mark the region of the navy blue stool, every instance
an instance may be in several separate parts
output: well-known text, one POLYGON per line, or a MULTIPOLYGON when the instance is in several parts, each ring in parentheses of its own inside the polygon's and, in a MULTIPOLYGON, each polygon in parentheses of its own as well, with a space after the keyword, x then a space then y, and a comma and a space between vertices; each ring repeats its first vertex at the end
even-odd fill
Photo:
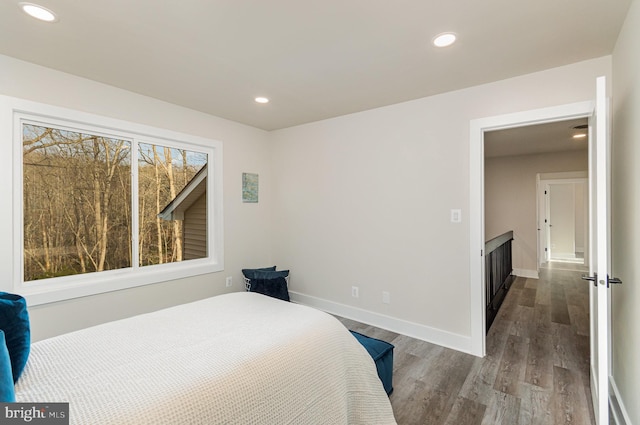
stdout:
POLYGON ((354 331, 350 331, 353 336, 362 344, 373 359, 375 363, 378 375, 388 396, 391 394, 393 390, 392 382, 393 368, 393 353, 394 345, 384 341, 366 336, 354 331))

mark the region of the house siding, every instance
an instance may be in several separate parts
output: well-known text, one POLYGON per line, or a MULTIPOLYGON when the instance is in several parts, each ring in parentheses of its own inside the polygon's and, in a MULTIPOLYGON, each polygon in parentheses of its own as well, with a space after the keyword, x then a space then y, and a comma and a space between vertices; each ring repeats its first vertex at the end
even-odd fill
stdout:
POLYGON ((207 239, 206 201, 206 194, 202 194, 192 206, 185 211, 184 218, 184 259, 186 260, 206 257, 207 253, 207 247, 206 243, 207 239))

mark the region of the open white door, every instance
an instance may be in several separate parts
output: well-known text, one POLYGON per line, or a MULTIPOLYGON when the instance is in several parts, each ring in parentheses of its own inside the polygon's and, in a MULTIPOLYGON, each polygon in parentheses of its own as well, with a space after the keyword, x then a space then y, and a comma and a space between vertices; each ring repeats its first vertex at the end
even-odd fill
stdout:
POLYGON ((591 388, 597 425, 609 424, 609 405, 610 345, 610 312, 609 287, 611 283, 621 283, 610 278, 610 231, 609 214, 610 136, 609 127, 610 121, 605 77, 599 77, 597 81, 596 104, 594 114, 590 120, 589 161, 589 188, 590 200, 589 204, 590 234, 589 240, 590 262, 590 277, 582 277, 590 282, 591 346, 591 388))

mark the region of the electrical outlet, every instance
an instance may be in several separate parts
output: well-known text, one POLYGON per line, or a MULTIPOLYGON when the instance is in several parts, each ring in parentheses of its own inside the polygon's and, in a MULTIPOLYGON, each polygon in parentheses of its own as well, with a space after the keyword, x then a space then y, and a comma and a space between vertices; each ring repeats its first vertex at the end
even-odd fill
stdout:
POLYGON ((383 291, 382 294, 382 302, 385 304, 390 304, 390 293, 386 291, 383 291))
POLYGON ((359 288, 356 286, 352 286, 352 297, 357 298, 359 298, 359 288))
POLYGON ((225 281, 226 287, 228 287, 232 286, 233 283, 232 278, 233 277, 229 276, 227 277, 226 277, 225 281))

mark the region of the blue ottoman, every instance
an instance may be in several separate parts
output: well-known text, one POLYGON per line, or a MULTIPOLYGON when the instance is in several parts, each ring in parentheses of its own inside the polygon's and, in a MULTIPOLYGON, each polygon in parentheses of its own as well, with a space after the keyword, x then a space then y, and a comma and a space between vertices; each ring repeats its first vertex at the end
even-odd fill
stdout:
POLYGON ((393 368, 393 352, 394 346, 387 342, 366 336, 354 331, 350 331, 353 336, 362 344, 373 359, 375 363, 378 375, 387 394, 390 395, 393 390, 392 382, 393 368))

